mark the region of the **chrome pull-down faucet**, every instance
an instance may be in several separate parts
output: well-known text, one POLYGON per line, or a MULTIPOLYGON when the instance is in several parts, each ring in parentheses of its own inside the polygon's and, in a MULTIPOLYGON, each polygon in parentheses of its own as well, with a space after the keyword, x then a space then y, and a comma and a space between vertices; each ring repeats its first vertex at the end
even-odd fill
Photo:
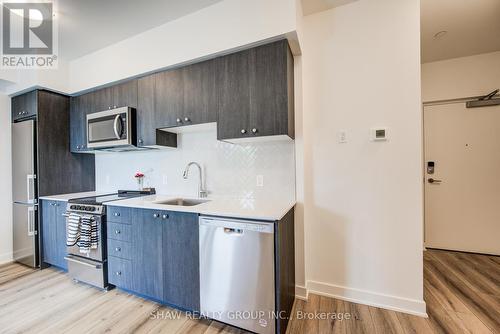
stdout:
POLYGON ((199 181, 198 188, 199 198, 203 198, 207 197, 207 193, 205 189, 204 190, 203 172, 202 167, 196 162, 189 162, 186 167, 183 173, 183 179, 187 179, 189 174, 189 170, 192 165, 194 165, 198 168, 199 174, 199 181))

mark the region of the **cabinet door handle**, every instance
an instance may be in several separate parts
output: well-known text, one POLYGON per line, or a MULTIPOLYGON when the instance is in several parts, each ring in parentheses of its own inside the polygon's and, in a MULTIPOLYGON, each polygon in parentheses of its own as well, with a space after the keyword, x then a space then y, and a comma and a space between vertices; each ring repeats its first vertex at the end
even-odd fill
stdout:
POLYGON ((185 122, 189 122, 191 120, 187 117, 185 117, 184 120, 185 122))
POLYGON ((164 214, 162 217, 162 219, 168 219, 169 217, 169 215, 168 214, 164 214))
POLYGON ((241 129, 240 133, 241 132, 243 134, 245 134, 247 131, 245 129, 241 129))
POLYGON ((118 271, 114 273, 118 276, 121 276, 122 272, 121 274, 121 271, 118 271))
POLYGON ((115 211, 114 216, 118 217, 119 215, 120 217, 120 213, 116 212, 115 211))
POLYGON ((117 252, 121 252, 121 248, 120 247, 116 247, 115 250, 117 252))
POLYGON ((115 230, 115 234, 117 234, 117 235, 121 233, 121 231, 119 230, 115 230))
POLYGON ((252 134, 253 132, 254 134, 257 133, 258 130, 255 128, 253 128, 252 130, 252 134))
POLYGON ((179 118, 177 118, 176 121, 177 123, 181 123, 183 121, 179 118))
POLYGON ((159 218, 160 216, 160 215, 156 213, 154 214, 153 215, 154 218, 159 218))

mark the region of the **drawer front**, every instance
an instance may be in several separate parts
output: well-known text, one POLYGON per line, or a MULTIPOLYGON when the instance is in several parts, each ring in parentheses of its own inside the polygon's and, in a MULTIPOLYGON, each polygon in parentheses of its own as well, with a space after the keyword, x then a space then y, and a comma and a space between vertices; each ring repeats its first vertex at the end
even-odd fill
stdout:
POLYGON ((110 239, 108 241, 108 256, 118 257, 119 258, 131 260, 131 243, 129 242, 110 239))
POLYGON ((110 256, 108 259, 108 277, 109 283, 127 290, 132 290, 132 284, 133 280, 132 275, 132 265, 130 260, 122 259, 110 256))
POLYGON ((131 226, 125 224, 108 222, 107 225, 107 235, 108 239, 131 242, 131 226))
POLYGON ((122 207, 108 206, 107 211, 107 221, 110 222, 120 223, 127 224, 131 224, 131 208, 122 207))

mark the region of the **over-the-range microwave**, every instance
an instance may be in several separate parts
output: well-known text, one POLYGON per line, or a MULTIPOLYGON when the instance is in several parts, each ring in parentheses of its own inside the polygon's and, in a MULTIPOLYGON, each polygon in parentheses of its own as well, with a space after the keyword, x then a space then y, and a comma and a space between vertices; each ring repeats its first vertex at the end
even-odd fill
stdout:
POLYGON ((135 113, 135 109, 128 107, 122 107, 94 113, 87 114, 86 118, 87 124, 87 147, 95 149, 106 149, 111 148, 134 149, 136 144, 135 113))

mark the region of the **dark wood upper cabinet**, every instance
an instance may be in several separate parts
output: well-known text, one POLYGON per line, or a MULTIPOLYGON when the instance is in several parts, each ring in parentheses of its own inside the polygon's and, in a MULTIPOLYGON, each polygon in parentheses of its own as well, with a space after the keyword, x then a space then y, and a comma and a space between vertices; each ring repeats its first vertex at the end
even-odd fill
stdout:
POLYGON ((36 115, 37 109, 37 91, 33 91, 26 93, 12 98, 11 108, 12 116, 12 121, 20 120, 21 119, 31 117, 36 115))
POLYGON ((219 91, 218 140, 226 140, 262 136, 285 135, 294 138, 293 71, 293 58, 286 39, 276 42, 222 57, 218 59, 219 91))
POLYGON ((167 116, 163 110, 164 109, 156 109, 156 96, 157 92, 156 87, 158 74, 154 74, 138 79, 138 91, 137 114, 137 146, 142 147, 160 146, 177 147, 177 135, 173 133, 158 130, 165 127, 167 116))
POLYGON ((210 60, 183 67, 182 70, 183 97, 183 111, 180 117, 184 125, 208 123, 217 121, 218 98, 217 93, 216 60, 210 60))
POLYGON ((219 89, 219 106, 217 130, 218 134, 218 139, 223 139, 244 137, 248 136, 248 130, 250 126, 251 100, 251 88, 252 84, 255 80, 251 77, 254 75, 255 51, 251 49, 219 58, 217 62, 219 89))
MULTIPOLYGON (((218 105, 217 94, 217 88, 216 65, 215 60, 210 60, 180 68, 157 73, 153 75, 155 81, 154 86, 154 108, 156 123, 158 128, 164 128, 190 125, 214 122, 217 120, 217 109, 218 105)), ((145 94, 151 98, 151 93, 139 88, 139 95, 145 94)), ((144 100, 142 96, 138 96, 140 101, 144 100)), ((151 82, 146 84, 151 86, 151 82)))
POLYGON ((124 107, 129 106, 127 107, 137 108, 138 102, 138 84, 137 80, 132 80, 116 85, 112 86, 108 88, 109 92, 110 99, 110 103, 109 107, 113 108, 124 107))
POLYGON ((88 93, 72 99, 71 108, 71 152, 86 152, 86 114, 124 106, 137 108, 137 145, 141 147, 162 146, 177 147, 177 135, 167 132, 167 128, 217 122, 218 140, 231 140, 280 135, 294 138, 294 105, 293 58, 286 39, 276 42, 194 64, 153 74, 88 93))
POLYGON ((156 82, 155 87, 155 110, 158 127, 170 127, 182 125, 184 110, 183 69, 176 69, 157 73, 155 77, 156 82))
POLYGON ((70 150, 74 153, 78 153, 87 151, 86 145, 87 141, 86 124, 86 117, 88 108, 86 105, 88 102, 88 95, 80 95, 82 96, 71 97, 70 104, 70 150))
POLYGON ((138 80, 138 95, 137 118, 136 116, 137 124, 137 142, 138 146, 149 146, 156 145, 156 125, 157 127, 155 108, 155 75, 150 75, 139 79, 138 80))

